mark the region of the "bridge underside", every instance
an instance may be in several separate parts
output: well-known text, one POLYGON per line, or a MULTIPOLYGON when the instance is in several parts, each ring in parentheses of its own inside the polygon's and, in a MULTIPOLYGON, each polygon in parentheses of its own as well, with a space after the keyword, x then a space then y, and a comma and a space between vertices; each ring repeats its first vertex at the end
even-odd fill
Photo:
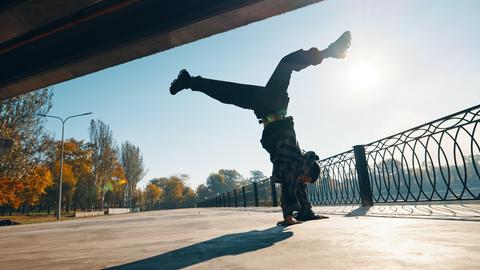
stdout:
POLYGON ((11 97, 84 75, 162 51, 289 11, 317 2, 322 0, 203 0, 151 1, 127 0, 87 0, 65 1, 37 0, 5 0, 0 3, 0 99, 11 97))

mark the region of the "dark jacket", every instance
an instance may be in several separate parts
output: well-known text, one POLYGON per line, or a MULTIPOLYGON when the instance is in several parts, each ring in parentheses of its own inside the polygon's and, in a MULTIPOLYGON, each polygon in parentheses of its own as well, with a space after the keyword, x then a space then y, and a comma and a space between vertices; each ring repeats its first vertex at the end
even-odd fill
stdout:
POLYGON ((287 159, 289 158, 294 159, 301 158, 301 152, 300 148, 296 139, 296 135, 294 129, 293 117, 286 117, 285 119, 276 121, 269 124, 265 127, 260 141, 263 147, 270 155, 270 159, 274 164, 277 159, 287 159))

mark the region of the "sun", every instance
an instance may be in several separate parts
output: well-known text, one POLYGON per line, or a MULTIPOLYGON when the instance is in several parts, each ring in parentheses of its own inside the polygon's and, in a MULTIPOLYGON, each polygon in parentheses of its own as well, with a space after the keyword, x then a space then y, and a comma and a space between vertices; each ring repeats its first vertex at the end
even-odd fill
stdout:
POLYGON ((350 70, 349 79, 351 86, 356 90, 368 90, 372 88, 379 83, 380 79, 380 71, 377 65, 367 62, 364 62, 353 65, 350 70))

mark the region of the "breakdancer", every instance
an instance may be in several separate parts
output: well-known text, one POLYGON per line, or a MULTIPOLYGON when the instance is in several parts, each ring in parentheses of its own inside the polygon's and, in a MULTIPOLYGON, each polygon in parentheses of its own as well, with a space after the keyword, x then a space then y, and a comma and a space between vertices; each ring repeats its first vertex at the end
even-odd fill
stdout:
POLYGON ((265 86, 256 86, 203 78, 199 76, 193 77, 185 70, 181 70, 177 78, 171 83, 170 92, 173 96, 185 89, 201 92, 225 104, 231 104, 246 109, 253 110, 260 124, 264 126, 261 141, 262 146, 270 155, 270 159, 273 164, 272 177, 277 183, 281 183, 281 206, 284 220, 281 225, 293 225, 304 221, 322 218, 326 217, 316 215, 311 209, 312 207, 307 198, 307 183, 313 183, 318 179, 320 172, 319 165, 315 162, 320 158, 312 151, 302 152, 297 141, 292 117, 287 115, 287 109, 289 102, 288 88, 292 72, 301 70, 311 65, 317 65, 327 58, 344 58, 351 43, 351 34, 347 30, 338 39, 322 51, 314 47, 307 50, 299 50, 291 53, 282 58, 265 86))

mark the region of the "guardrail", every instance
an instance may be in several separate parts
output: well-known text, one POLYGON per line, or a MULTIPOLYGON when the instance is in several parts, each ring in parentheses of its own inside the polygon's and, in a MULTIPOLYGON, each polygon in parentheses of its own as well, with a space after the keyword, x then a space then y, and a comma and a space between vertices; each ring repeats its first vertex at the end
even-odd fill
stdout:
MULTIPOLYGON (((467 109, 396 134, 365 145, 355 145, 353 149, 319 161, 320 169, 320 177, 316 183, 308 186, 309 199, 313 205, 360 204, 367 206, 377 203, 404 202, 480 200, 480 126, 480 105, 467 109)), ((267 179, 225 194, 220 194, 197 205, 202 207, 215 206, 277 206, 278 186, 267 179), (232 197, 238 201, 232 205, 232 197)))

